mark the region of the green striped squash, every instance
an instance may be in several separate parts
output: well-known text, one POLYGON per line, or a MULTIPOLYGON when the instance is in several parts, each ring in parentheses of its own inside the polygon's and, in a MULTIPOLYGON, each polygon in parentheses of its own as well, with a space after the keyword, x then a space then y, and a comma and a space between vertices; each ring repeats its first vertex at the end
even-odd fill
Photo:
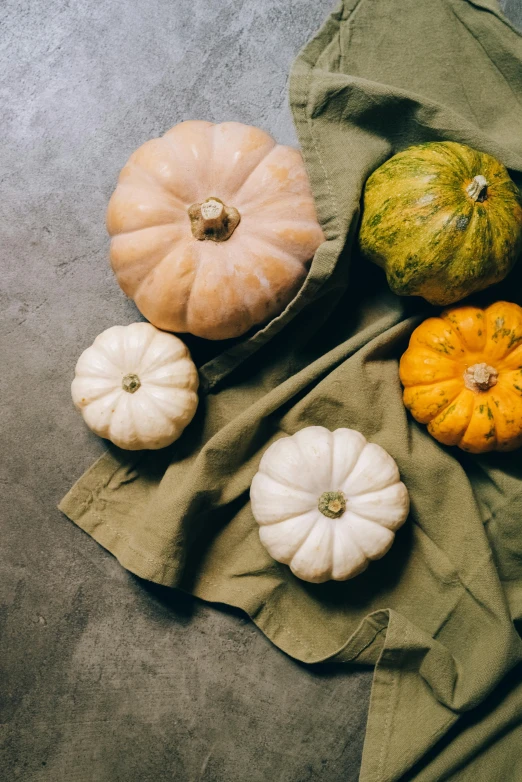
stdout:
POLYGON ((370 176, 365 187, 359 245, 365 255, 385 270, 390 288, 399 295, 418 295, 435 305, 448 305, 502 280, 512 267, 522 246, 522 210, 519 190, 503 165, 491 156, 454 142, 433 142, 411 147, 393 156, 370 176))

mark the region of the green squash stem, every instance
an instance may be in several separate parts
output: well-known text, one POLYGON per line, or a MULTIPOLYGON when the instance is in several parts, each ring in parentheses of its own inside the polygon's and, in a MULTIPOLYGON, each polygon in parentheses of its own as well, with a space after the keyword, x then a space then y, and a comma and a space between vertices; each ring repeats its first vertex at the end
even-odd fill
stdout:
POLYGON ((487 197, 487 191, 488 183, 486 179, 483 175, 476 175, 466 189, 467 194, 471 197, 473 201, 483 202, 487 197))

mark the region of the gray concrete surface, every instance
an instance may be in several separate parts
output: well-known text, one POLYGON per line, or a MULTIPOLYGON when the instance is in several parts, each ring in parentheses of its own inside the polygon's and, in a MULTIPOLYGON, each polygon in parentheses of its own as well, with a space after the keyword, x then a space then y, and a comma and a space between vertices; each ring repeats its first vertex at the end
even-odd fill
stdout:
POLYGON ((518 29, 522 31, 522 4, 521 0, 500 0, 499 4, 501 8, 506 15, 518 29))
MULTIPOLYGON (((262 126, 284 143, 296 143, 286 98, 287 73, 293 57, 329 11, 333 0, 91 0, 2 0, 0 7, 0 89, 2 116, 0 226, 1 278, 1 434, 0 643, 0 779, 5 782, 345 782, 357 780, 371 678, 371 672, 339 667, 305 668, 282 655, 238 612, 212 609, 185 596, 141 583, 55 509, 60 497, 105 448, 71 407, 69 386, 76 357, 105 327, 138 319, 136 311, 119 290, 108 267, 104 212, 119 170, 133 148, 184 118, 233 119, 262 126), (210 61, 218 75, 211 85, 205 79, 210 61)), ((522 27, 520 0, 508 0, 508 8, 522 27)))

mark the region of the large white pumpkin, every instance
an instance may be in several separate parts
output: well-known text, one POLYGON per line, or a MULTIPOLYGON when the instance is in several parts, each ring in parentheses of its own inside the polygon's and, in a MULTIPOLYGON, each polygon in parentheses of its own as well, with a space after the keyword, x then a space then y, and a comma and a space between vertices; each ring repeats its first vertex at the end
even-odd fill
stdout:
POLYGON ((369 561, 381 558, 391 547, 397 529, 404 523, 409 511, 409 497, 406 487, 400 480, 398 468, 393 458, 379 445, 367 442, 362 433, 343 427, 332 432, 322 426, 312 426, 272 443, 264 454, 251 485, 250 496, 253 514, 260 527, 260 540, 276 561, 289 565, 294 574, 305 581, 319 583, 329 580, 344 580, 354 577, 367 568, 369 561))
POLYGON ((101 333, 90 347, 83 352, 77 363, 71 390, 74 403, 81 412, 86 423, 96 434, 108 439, 121 448, 131 450, 163 448, 178 439, 195 414, 198 402, 198 373, 185 344, 176 336, 159 330, 148 323, 134 323, 127 326, 114 326, 101 333))

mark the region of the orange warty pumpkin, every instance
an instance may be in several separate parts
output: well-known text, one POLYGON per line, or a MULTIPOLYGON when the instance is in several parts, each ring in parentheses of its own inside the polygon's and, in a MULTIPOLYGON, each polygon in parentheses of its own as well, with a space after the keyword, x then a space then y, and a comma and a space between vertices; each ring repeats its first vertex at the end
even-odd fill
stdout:
POLYGON ((236 337, 278 315, 293 298, 306 276, 309 262, 324 237, 316 218, 315 207, 302 158, 298 150, 279 145, 264 131, 235 122, 216 124, 202 121, 186 121, 172 128, 161 138, 148 141, 132 155, 122 171, 108 207, 107 226, 111 237, 111 264, 121 287, 153 325, 164 330, 191 333, 211 340, 236 337))
POLYGON ((515 303, 497 302, 484 310, 469 306, 448 309, 438 317, 429 318, 414 330, 409 345, 400 362, 400 377, 404 387, 404 403, 417 421, 428 424, 428 431, 439 441, 447 445, 457 445, 465 451, 479 453, 496 450, 509 451, 522 445, 522 308, 515 303))

